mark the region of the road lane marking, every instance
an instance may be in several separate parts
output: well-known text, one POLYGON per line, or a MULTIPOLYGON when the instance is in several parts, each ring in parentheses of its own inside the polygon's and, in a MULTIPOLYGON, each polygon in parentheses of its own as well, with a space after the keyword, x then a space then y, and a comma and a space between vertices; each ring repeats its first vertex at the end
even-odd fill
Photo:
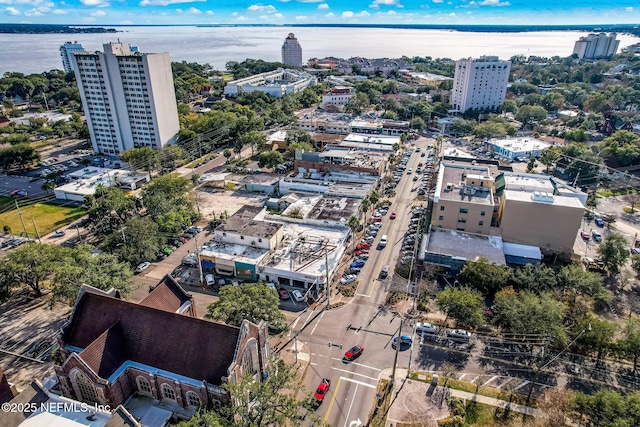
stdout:
POLYGON ((377 384, 378 378, 371 377, 363 374, 360 374, 342 369, 334 367, 331 367, 331 369, 341 372, 358 376, 366 378, 376 382, 377 384))
POLYGON ((310 334, 311 336, 315 332, 316 328, 319 324, 323 317, 326 312, 327 311, 323 311, 320 316, 318 320, 314 326, 310 334))
POLYGON ((326 425, 334 404, 342 381, 342 377, 340 377, 338 381, 337 385, 333 391, 333 395, 329 404, 327 411, 323 420, 323 424, 325 424, 326 425))
POLYGON ((292 332, 297 324, 300 318, 300 316, 298 316, 291 325, 289 330, 287 334, 287 336, 291 336, 292 332))
POLYGON ((350 403, 348 411, 346 416, 345 419, 344 427, 346 427, 350 417, 350 413, 352 409, 353 404, 355 400, 356 394, 357 396, 357 391, 359 386, 357 383, 354 391, 353 392, 352 402, 350 403))
MULTIPOLYGON (((351 362, 348 364, 353 365, 368 368, 379 372, 382 370, 380 369, 366 365, 354 362, 351 362)), ((332 360, 341 361, 344 359, 332 357, 332 360)))
POLYGON ((375 385, 371 385, 371 384, 360 381, 346 377, 342 377, 342 375, 340 378, 345 381, 346 381, 361 385, 367 387, 376 389, 375 388, 377 387, 375 385))

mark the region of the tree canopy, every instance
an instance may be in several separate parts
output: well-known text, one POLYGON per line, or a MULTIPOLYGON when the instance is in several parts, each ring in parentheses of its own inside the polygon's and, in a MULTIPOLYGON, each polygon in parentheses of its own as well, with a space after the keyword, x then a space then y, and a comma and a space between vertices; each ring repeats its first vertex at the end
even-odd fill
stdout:
POLYGON ((473 328, 478 327, 484 323, 483 314, 483 309, 482 296, 479 292, 468 289, 464 289, 448 288, 438 294, 436 298, 436 302, 441 310, 443 310, 447 315, 455 320, 457 325, 473 328))
POLYGON ((486 257, 481 257, 476 261, 466 263, 460 274, 461 279, 468 285, 486 295, 493 295, 499 290, 505 287, 510 276, 509 272, 505 267, 490 263, 486 257))

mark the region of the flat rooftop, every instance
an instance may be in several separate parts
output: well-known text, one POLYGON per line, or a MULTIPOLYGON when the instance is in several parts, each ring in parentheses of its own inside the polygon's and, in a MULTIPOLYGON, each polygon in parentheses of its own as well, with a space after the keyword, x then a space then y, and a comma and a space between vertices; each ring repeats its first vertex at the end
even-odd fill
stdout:
POLYGON ((358 212, 361 200, 356 198, 348 197, 322 196, 317 202, 306 218, 312 219, 336 221, 341 221, 347 223, 351 215, 356 215, 358 212))
POLYGON ((468 234, 463 232, 449 230, 433 229, 429 235, 424 239, 426 247, 423 252, 446 255, 458 258, 463 258, 469 261, 474 261, 481 257, 486 257, 489 261, 498 265, 506 265, 502 238, 498 236, 485 236, 468 234))
POLYGON ((344 142, 351 142, 368 143, 390 145, 397 143, 400 144, 401 140, 399 136, 382 135, 374 135, 354 133, 351 133, 345 137, 344 142))
POLYGON ((74 179, 74 181, 58 187, 54 190, 71 194, 90 195, 94 194, 99 184, 107 187, 116 186, 117 180, 126 181, 132 181, 127 177, 142 177, 142 175, 130 173, 130 171, 118 169, 108 169, 90 166, 66 175, 70 178, 74 179))
POLYGON ((511 174, 505 173, 504 176, 506 190, 523 191, 531 192, 535 191, 553 193, 554 191, 554 187, 548 176, 543 176, 511 174))
POLYGON ((550 145, 538 139, 521 137, 521 138, 502 139, 493 141, 491 141, 491 144, 513 152, 521 152, 542 150, 550 146, 550 145))
POLYGON ((493 192, 490 188, 469 186, 464 184, 463 174, 472 175, 485 179, 491 179, 488 167, 480 167, 467 164, 463 165, 452 164, 442 162, 440 167, 438 183, 436 187, 436 203, 439 200, 464 201, 468 203, 473 203, 486 205, 490 206, 494 206, 493 192))
POLYGON ((434 82, 454 80, 453 78, 426 72, 409 72, 408 75, 412 77, 427 81, 434 81, 434 82))
POLYGON ((443 153, 444 158, 456 158, 454 157, 461 158, 465 158, 474 159, 477 157, 476 156, 458 148, 446 148, 443 153))
POLYGON ((268 249, 244 245, 221 242, 214 239, 209 242, 201 248, 200 254, 202 257, 217 258, 219 257, 227 259, 231 258, 236 261, 251 264, 258 264, 269 251, 268 249))
POLYGON ((316 204, 322 199, 322 195, 316 194, 306 194, 296 193, 297 199, 286 208, 281 214, 281 215, 286 217, 291 215, 292 212, 297 211, 302 218, 307 218, 310 213, 314 209, 316 204))
POLYGON ((553 195, 552 193, 505 190, 503 194, 506 200, 533 203, 538 203, 559 206, 581 209, 586 208, 578 197, 571 196, 553 195))
POLYGON ((386 154, 381 154, 367 151, 347 148, 348 147, 332 146, 328 146, 327 149, 319 154, 320 157, 330 162, 334 159, 339 159, 339 163, 348 164, 354 167, 373 169, 378 169, 387 158, 386 154))

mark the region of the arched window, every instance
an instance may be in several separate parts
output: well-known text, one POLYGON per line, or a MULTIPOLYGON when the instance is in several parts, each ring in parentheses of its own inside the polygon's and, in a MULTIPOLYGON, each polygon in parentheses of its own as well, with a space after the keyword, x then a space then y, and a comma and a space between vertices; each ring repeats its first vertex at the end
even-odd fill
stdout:
POLYGON ((78 372, 75 376, 75 381, 80 395, 79 398, 80 400, 90 402, 97 402, 98 400, 97 394, 92 381, 82 372, 78 372))
POLYGON ((167 384, 162 384, 161 389, 163 398, 169 399, 174 401, 176 400, 176 396, 175 392, 173 388, 167 384))
POLYGON ((137 385, 139 392, 140 392, 144 394, 151 395, 151 387, 149 381, 145 378, 139 375, 136 379, 137 385))
POLYGON ((195 392, 191 391, 187 391, 186 395, 187 401, 188 406, 193 407, 197 407, 201 406, 201 403, 200 398, 195 392))

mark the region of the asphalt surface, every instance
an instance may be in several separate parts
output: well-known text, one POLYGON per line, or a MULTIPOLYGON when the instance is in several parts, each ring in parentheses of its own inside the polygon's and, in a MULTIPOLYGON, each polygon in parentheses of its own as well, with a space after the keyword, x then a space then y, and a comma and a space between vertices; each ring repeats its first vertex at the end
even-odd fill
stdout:
MULTIPOLYGON (((401 319, 383 308, 387 289, 391 282, 407 282, 391 273, 386 280, 379 280, 380 271, 385 264, 394 267, 402 245, 403 236, 409 225, 412 206, 421 204, 415 198, 417 193, 411 190, 416 183, 412 181, 412 175, 405 174, 398 185, 388 214, 383 217, 382 225, 369 253, 369 258, 358 278, 359 284, 356 296, 351 303, 334 310, 323 311, 319 308, 302 314, 292 325, 291 340, 298 334, 299 343, 307 345, 310 355, 310 364, 304 379, 306 391, 314 391, 323 377, 332 380, 331 390, 315 412, 323 421, 333 426, 357 427, 366 423, 375 398, 378 380, 383 370, 393 366, 395 351, 392 341, 400 326, 401 319), (365 347, 362 355, 353 361, 343 360, 344 353, 357 343, 365 347), (388 245, 382 250, 376 249, 381 236, 387 234, 388 245), (390 214, 395 211, 397 216, 395 220, 390 220, 390 214)), ((398 353, 398 366, 408 366, 413 348, 404 344, 398 353)), ((407 165, 415 171, 417 164, 426 160, 414 151, 407 165)), ((416 143, 423 148, 433 141, 422 138, 416 143)), ((413 335, 412 328, 405 324, 403 334, 413 335)))

